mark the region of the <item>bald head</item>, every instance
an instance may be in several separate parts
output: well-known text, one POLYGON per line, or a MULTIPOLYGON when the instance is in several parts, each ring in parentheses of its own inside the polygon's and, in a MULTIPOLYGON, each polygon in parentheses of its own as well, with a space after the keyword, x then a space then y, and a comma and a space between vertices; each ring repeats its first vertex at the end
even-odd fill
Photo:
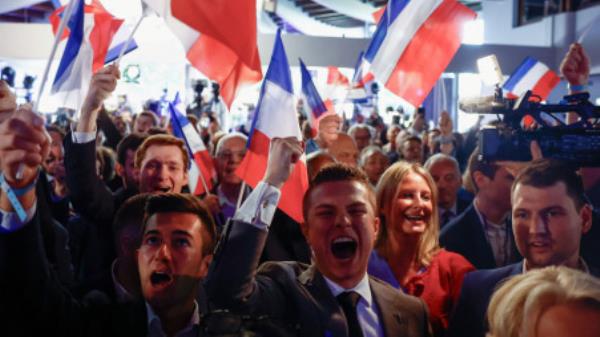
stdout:
POLYGON ((358 149, 353 139, 348 134, 344 133, 338 132, 337 136, 337 140, 331 144, 327 150, 327 152, 333 156, 336 160, 338 162, 346 164, 355 167, 357 166, 358 156, 358 149))

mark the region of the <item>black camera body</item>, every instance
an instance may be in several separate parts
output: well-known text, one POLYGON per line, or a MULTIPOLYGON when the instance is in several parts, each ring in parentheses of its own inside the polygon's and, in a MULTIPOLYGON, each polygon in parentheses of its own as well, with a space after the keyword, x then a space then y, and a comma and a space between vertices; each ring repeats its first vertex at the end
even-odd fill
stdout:
POLYGON ((545 158, 553 158, 564 161, 575 167, 600 167, 600 126, 598 122, 600 118, 600 107, 592 105, 589 101, 589 93, 584 93, 565 96, 562 104, 544 104, 531 100, 532 95, 530 90, 517 100, 506 99, 502 97, 501 90, 497 89, 496 97, 471 100, 461 102, 461 109, 467 112, 497 114, 501 120, 497 125, 483 127, 479 136, 479 149, 482 159, 488 161, 531 161, 530 144, 534 139, 538 143, 545 158), (579 114, 580 119, 577 123, 568 125, 561 121, 554 113, 565 113, 572 112, 579 114), (536 129, 525 129, 520 125, 525 116, 530 116, 536 122, 536 129), (554 123, 550 124, 546 119, 542 118, 543 113, 553 119, 554 123))

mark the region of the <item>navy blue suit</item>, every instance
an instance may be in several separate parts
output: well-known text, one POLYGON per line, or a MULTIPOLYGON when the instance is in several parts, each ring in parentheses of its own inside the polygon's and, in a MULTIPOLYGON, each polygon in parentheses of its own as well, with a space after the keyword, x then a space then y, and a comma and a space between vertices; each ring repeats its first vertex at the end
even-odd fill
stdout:
MULTIPOLYGON (((481 221, 472 203, 462 214, 461 214, 449 222, 442 230, 440 234, 440 245, 450 251, 461 254, 478 269, 489 269, 497 267, 494 257, 492 249, 486 238, 481 221)), ((509 227, 508 232, 510 236, 512 250, 510 263, 514 263, 522 258, 516 248, 512 231, 512 226, 507 224, 509 227)))
POLYGON ((488 305, 492 295, 498 284, 505 279, 521 273, 523 266, 523 261, 503 267, 495 269, 474 271, 466 275, 463 282, 459 299, 456 305, 454 313, 450 321, 446 337, 458 336, 465 337, 484 337, 487 330, 487 322, 485 317, 488 305))

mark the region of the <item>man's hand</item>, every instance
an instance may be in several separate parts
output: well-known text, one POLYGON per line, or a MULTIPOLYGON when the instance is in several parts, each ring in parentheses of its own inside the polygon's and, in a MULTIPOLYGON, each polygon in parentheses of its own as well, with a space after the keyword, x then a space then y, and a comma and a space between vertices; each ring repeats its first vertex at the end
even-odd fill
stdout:
POLYGON ((293 169, 294 165, 299 159, 303 152, 304 145, 294 137, 289 137, 287 138, 273 138, 271 141, 267 168, 264 180, 267 183, 279 189, 289 177, 293 169))
POLYGON ((583 48, 578 42, 571 45, 560 66, 560 71, 567 81, 572 85, 587 85, 590 71, 590 61, 583 48))
POLYGON ((50 146, 50 139, 44 127, 44 122, 43 118, 37 115, 31 110, 31 106, 27 105, 19 108, 6 120, 0 124, 0 158, 2 158, 0 165, 0 169, 3 173, 7 182, 13 187, 18 188, 29 185, 36 178, 39 166, 48 154, 50 146), (16 179, 17 171, 22 164, 24 167, 22 179, 16 179))
POLYGON ((116 89, 117 81, 120 77, 120 71, 116 65, 112 64, 105 67, 99 71, 92 77, 87 95, 84 101, 81 112, 81 117, 76 130, 79 132, 94 132, 96 129, 96 120, 104 100, 116 89))

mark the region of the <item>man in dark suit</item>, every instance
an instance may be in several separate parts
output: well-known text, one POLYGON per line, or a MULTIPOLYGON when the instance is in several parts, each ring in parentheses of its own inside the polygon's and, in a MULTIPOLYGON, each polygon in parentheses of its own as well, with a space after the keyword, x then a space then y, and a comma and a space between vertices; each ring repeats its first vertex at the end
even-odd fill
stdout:
POLYGON ((440 223, 440 228, 442 228, 451 220, 455 218, 465 210, 469 206, 472 201, 461 197, 458 193, 462 185, 462 179, 458 162, 454 157, 441 153, 437 153, 429 158, 424 164, 424 168, 430 173, 436 184, 438 191, 438 200, 440 223))
POLYGON ((267 172, 263 181, 257 186, 225 229, 225 235, 219 244, 207 283, 208 298, 218 307, 252 314, 267 315, 272 320, 285 323, 300 336, 427 336, 429 332, 426 308, 422 301, 402 294, 379 281, 371 278, 366 273, 368 258, 374 244, 380 221, 375 215, 375 196, 366 176, 358 170, 342 165, 331 166, 319 172, 304 197, 303 205, 305 222, 301 227, 313 252, 313 265, 308 265, 296 262, 269 262, 256 269, 280 195, 279 191, 302 152, 302 146, 296 138, 272 139, 267 172))
POLYGON ((446 225, 440 233, 440 245, 449 250, 461 254, 478 269, 485 269, 501 267, 518 261, 520 257, 515 245, 513 232, 511 228, 509 216, 511 207, 510 196, 510 188, 515 176, 506 167, 493 163, 486 162, 478 158, 478 151, 474 151, 469 160, 469 170, 471 179, 476 190, 476 195, 471 205, 461 214, 446 225))
POLYGON ((136 254, 143 301, 120 303, 109 302, 98 296, 89 297, 84 301, 78 301, 59 284, 55 274, 49 269, 41 238, 35 186, 38 174, 38 167, 48 153, 49 144, 44 132, 42 120, 31 111, 23 109, 0 125, 0 149, 2 180, 0 198, 0 325, 7 336, 29 336, 40 335, 63 336, 125 336, 172 335, 182 332, 197 336, 200 331, 200 307, 195 300, 201 280, 206 276, 216 238, 216 228, 208 210, 194 197, 182 194, 168 193, 154 195, 146 204, 142 242, 136 254), (19 167, 23 167, 20 179, 16 178, 19 167))
POLYGON ((585 199, 581 179, 573 169, 559 162, 544 159, 533 162, 517 176, 512 188, 512 224, 516 237, 517 247, 525 259, 521 262, 496 269, 472 272, 465 277, 457 306, 449 326, 449 336, 474 337, 484 337, 487 329, 485 317, 490 298, 500 282, 510 277, 534 269, 555 265, 561 265, 591 273, 596 276, 600 275, 595 269, 589 267, 580 255, 580 244, 582 235, 588 232, 592 225, 592 209, 585 199))

